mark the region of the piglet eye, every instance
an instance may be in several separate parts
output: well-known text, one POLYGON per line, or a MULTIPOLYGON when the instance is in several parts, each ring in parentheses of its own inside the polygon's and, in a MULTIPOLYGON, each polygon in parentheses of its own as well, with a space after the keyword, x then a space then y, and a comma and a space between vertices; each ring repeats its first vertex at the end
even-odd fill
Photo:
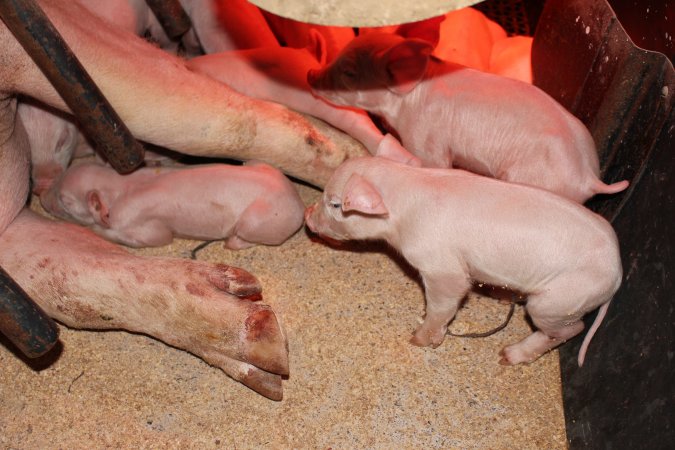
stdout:
POLYGON ((357 78, 357 74, 355 70, 351 69, 345 69, 343 72, 343 74, 346 78, 353 79, 357 78))
POLYGON ((341 208, 342 205, 340 201, 335 200, 331 200, 329 203, 332 208, 336 209, 341 208))

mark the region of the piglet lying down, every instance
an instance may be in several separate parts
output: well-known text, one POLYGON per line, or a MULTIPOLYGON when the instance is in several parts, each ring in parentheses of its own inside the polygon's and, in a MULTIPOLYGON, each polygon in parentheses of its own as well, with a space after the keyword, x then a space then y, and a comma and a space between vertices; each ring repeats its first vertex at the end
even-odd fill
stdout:
POLYGON ((302 226, 304 205, 293 185, 281 172, 266 164, 255 162, 245 166, 231 166, 222 164, 176 167, 142 168, 129 175, 119 175, 112 168, 90 163, 71 167, 40 199, 45 210, 60 218, 89 226, 98 234, 110 240, 133 247, 159 246, 168 244, 176 237, 199 239, 225 239, 225 246, 232 249, 241 249, 257 244, 277 245, 282 243, 302 226))
POLYGON ((416 168, 376 157, 349 159, 335 171, 325 189, 321 200, 306 210, 306 223, 312 231, 334 239, 383 239, 398 250, 421 273, 426 293, 426 316, 411 341, 414 345, 435 347, 441 344, 462 299, 475 281, 506 287, 528 294, 526 309, 537 330, 525 339, 502 350, 500 364, 510 365, 534 361, 544 353, 580 333, 584 326, 581 317, 600 306, 600 311, 580 350, 578 361, 582 366, 587 347, 621 281, 622 270, 617 239, 611 225, 600 216, 571 201, 537 188, 507 183, 458 170, 416 168))

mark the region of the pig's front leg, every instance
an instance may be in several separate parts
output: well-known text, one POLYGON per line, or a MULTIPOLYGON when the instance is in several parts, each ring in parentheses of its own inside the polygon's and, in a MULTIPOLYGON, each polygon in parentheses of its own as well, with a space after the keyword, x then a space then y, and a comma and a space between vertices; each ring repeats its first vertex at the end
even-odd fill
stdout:
MULTIPOLYGON (((134 35, 122 32, 92 14, 77 2, 42 0, 40 4, 59 32, 130 130, 140 140, 187 154, 212 157, 227 157, 242 160, 258 159, 263 160, 296 177, 322 187, 337 165, 349 157, 367 153, 362 145, 340 133, 331 133, 327 125, 315 123, 284 107, 244 97, 216 80, 188 71, 184 61, 157 48, 134 35)), ((3 44, 0 59, 13 62, 0 66, 0 92, 20 92, 67 112, 65 103, 1 21, 0 40, 3 44)))
POLYGON ((278 400, 282 397, 281 377, 289 372, 286 340, 274 313, 269 307, 247 299, 260 293, 260 285, 254 277, 243 270, 220 264, 212 264, 184 259, 135 256, 79 226, 45 219, 25 209, 0 237, 0 264, 50 316, 69 326, 93 329, 123 329, 153 336, 171 345, 191 352, 253 389, 270 398, 278 400))
POLYGON ((461 301, 470 289, 470 281, 463 273, 451 274, 436 274, 432 275, 422 273, 425 288, 426 306, 426 314, 423 322, 414 333, 411 343, 423 347, 430 346, 434 348, 438 347, 444 340, 449 322, 454 318, 461 301))

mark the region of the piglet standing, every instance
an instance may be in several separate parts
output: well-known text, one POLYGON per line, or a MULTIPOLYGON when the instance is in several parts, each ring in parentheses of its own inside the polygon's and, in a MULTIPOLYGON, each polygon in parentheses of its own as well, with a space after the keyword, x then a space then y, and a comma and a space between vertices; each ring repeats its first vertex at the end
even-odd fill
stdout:
POLYGON ((423 164, 430 167, 457 167, 503 180, 540 187, 581 203, 598 193, 617 193, 629 186, 626 180, 606 186, 599 178, 599 161, 592 137, 583 124, 545 93, 536 87, 516 80, 479 71, 431 57, 432 45, 419 39, 405 39, 394 34, 371 33, 355 38, 329 66, 308 72, 308 80, 314 93, 334 104, 362 108, 383 118, 398 134, 404 147, 422 160, 423 164))
POLYGON ((257 244, 280 245, 302 226, 304 205, 292 183, 279 171, 266 164, 255 162, 245 166, 233 166, 218 164, 187 167, 142 168, 129 175, 119 175, 111 168, 89 163, 70 167, 56 184, 40 198, 43 208, 57 217, 91 227, 96 233, 110 240, 133 247, 159 246, 168 244, 176 237, 210 240, 225 239, 225 246, 231 249, 243 249, 257 244))
POLYGON ((337 169, 326 186, 321 200, 306 210, 306 223, 312 231, 337 240, 385 240, 402 254, 421 273, 426 293, 426 317, 410 342, 416 345, 437 347, 444 340, 449 322, 453 319, 462 299, 475 281, 507 287, 528 295, 526 309, 537 330, 525 339, 502 350, 500 364, 510 365, 533 361, 546 352, 583 331, 582 316, 599 307, 600 311, 580 350, 578 362, 582 366, 589 342, 604 317, 611 299, 621 283, 622 271, 618 242, 611 225, 600 216, 578 204, 543 190, 523 185, 506 183, 460 170, 416 168, 377 157, 349 159, 337 169))

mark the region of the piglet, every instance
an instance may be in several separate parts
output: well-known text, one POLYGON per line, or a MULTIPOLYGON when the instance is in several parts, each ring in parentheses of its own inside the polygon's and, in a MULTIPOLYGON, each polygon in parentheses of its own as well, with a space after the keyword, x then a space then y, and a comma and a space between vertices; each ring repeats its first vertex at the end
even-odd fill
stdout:
POLYGON ((516 79, 527 83, 532 84, 531 50, 532 50, 533 38, 528 36, 513 36, 498 40, 493 44, 490 57, 490 63, 489 72, 516 79))
POLYGON ((305 48, 314 40, 313 33, 319 33, 323 38, 325 42, 327 60, 331 61, 347 43, 355 37, 354 29, 352 27, 338 26, 329 26, 305 23, 277 15, 267 11, 261 10, 270 28, 281 44, 287 47, 296 48, 305 48))
POLYGON ((492 46, 495 41, 506 37, 506 32, 496 23, 487 18, 482 12, 470 7, 466 7, 446 14, 445 19, 440 23, 438 43, 434 46, 433 55, 439 59, 467 66, 478 70, 489 71, 492 46))
POLYGON ((65 170, 74 155, 77 148, 83 141, 75 123, 63 113, 43 107, 29 103, 19 102, 17 109, 17 115, 27 132, 31 158, 31 169, 32 191, 38 195, 48 189, 65 170))
POLYGON ((545 93, 536 87, 516 80, 474 70, 429 56, 433 49, 430 43, 416 39, 405 39, 394 34, 372 33, 355 38, 329 66, 308 72, 308 80, 314 93, 337 105, 358 107, 382 117, 386 123, 398 133, 405 148, 421 159, 426 167, 458 167, 506 181, 527 184, 549 190, 581 203, 597 193, 615 193, 623 190, 629 185, 626 180, 609 185, 600 181, 598 156, 591 135, 582 123, 545 93))
MULTIPOLYGON (((105 163, 104 159, 98 156, 86 138, 80 131, 72 117, 47 106, 23 102, 19 102, 17 109, 17 116, 22 122, 27 133, 30 148, 32 192, 37 195, 41 195, 51 187, 63 173, 74 158, 94 156, 101 164, 105 163)), ((179 155, 161 148, 156 151, 146 148, 144 155, 144 161, 147 166, 168 165, 175 165, 179 155)))
POLYGON ((196 55, 195 48, 201 47, 207 54, 237 49, 246 49, 267 46, 277 46, 278 42, 259 8, 246 0, 179 0, 183 7, 190 18, 193 26, 182 38, 183 43, 188 51, 188 55, 196 55))
POLYGON ((426 317, 410 342, 416 345, 437 347, 444 340, 449 322, 453 319, 462 299, 475 281, 505 287, 528 294, 526 309, 537 330, 525 339, 502 350, 500 363, 506 365, 529 362, 583 331, 583 315, 601 307, 595 322, 585 337, 577 362, 582 365, 589 342, 604 317, 611 299, 621 283, 622 269, 617 238, 610 224, 600 216, 578 204, 546 191, 523 185, 506 183, 460 170, 416 168, 377 157, 364 157, 347 160, 332 175, 319 202, 307 209, 305 216, 308 227, 316 233, 337 240, 385 240, 397 250, 421 273, 426 293, 426 317))
POLYGON ((129 175, 119 175, 111 168, 89 163, 70 167, 62 177, 40 200, 45 210, 58 217, 91 227, 96 233, 110 240, 133 247, 159 246, 168 244, 176 237, 210 240, 225 239, 225 246, 231 249, 243 249, 257 244, 278 245, 282 243, 298 230, 303 222, 304 205, 293 185, 281 172, 266 164, 254 162, 246 166, 231 166, 219 164, 183 167, 142 168, 129 175))
POLYGON ((326 58, 324 38, 317 31, 310 30, 311 42, 307 47, 299 49, 286 47, 265 47, 254 49, 224 52, 194 58, 186 62, 190 70, 209 76, 226 84, 235 90, 247 96, 283 104, 296 111, 317 117, 345 132, 359 141, 373 154, 383 136, 379 130, 365 112, 350 108, 336 107, 314 97, 307 82, 307 74, 310 69, 318 69, 326 58))

